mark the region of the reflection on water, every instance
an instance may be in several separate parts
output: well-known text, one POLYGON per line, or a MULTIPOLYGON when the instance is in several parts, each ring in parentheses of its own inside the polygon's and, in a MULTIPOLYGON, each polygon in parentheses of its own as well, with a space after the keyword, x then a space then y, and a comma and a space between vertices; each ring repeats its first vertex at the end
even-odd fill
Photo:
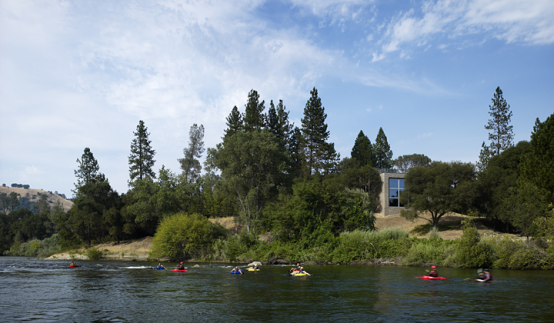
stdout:
POLYGON ((151 270, 155 263, 139 262, 79 262, 82 267, 69 269, 67 261, 48 261, 0 256, 0 318, 2 322, 21 321, 55 322, 59 321, 92 322, 170 322, 216 321, 238 322, 249 321, 286 321, 295 320, 305 322, 339 321, 354 322, 417 322, 440 321, 473 322, 485 321, 504 322, 554 322, 554 273, 550 271, 519 271, 495 270, 495 277, 500 283, 485 284, 466 282, 464 278, 476 276, 475 270, 441 268, 439 273, 449 279, 441 281, 427 281, 414 278, 424 273, 424 268, 398 267, 331 266, 309 266, 310 277, 291 277, 287 275, 289 267, 277 266, 262 267, 261 272, 247 272, 243 275, 229 275, 231 265, 221 264, 191 268, 185 273, 151 270))

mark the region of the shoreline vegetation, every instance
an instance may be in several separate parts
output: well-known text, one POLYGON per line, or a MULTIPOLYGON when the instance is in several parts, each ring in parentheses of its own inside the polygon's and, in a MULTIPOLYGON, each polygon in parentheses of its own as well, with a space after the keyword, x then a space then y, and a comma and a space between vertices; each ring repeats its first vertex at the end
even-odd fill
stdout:
MULTIPOLYGON (((388 228, 373 231, 365 230, 356 230, 340 234, 335 240, 305 249, 301 244, 280 242, 272 239, 271 234, 262 235, 262 239, 249 234, 243 230, 241 234, 229 234, 216 240, 195 257, 182 258, 162 257, 155 254, 156 237, 150 237, 134 240, 99 244, 87 249, 82 248, 55 254, 44 258, 48 260, 88 260, 92 258, 115 261, 158 261, 171 262, 181 260, 192 262, 224 262, 247 263, 260 260, 264 265, 273 264, 292 264, 300 262, 306 265, 355 265, 378 266, 429 266, 473 268, 486 267, 497 269, 554 269, 554 249, 551 242, 539 239, 527 240, 518 236, 490 233, 486 235, 478 231, 473 218, 468 217, 462 220, 462 237, 452 240, 445 240, 440 236, 449 231, 440 231, 432 229, 428 237, 411 236, 407 231, 397 228, 388 228)), ((421 225, 413 225, 412 235, 421 229, 421 225)), ((223 220, 229 228, 236 229, 230 221, 223 220)), ((212 221, 214 227, 219 225, 216 221, 212 221)))
POLYGON ((52 207, 44 193, 32 209, 26 197, 20 197, 14 192, 0 194, 0 250, 3 254, 45 257, 63 252, 73 259, 166 259, 170 261, 203 260, 207 261, 322 264, 359 264, 421 266, 432 264, 444 267, 527 269, 554 269, 554 113, 542 122, 537 118, 530 140, 515 143, 510 124, 511 113, 498 86, 489 113, 489 145, 483 143, 478 163, 434 161, 422 154, 403 155, 393 160, 393 151, 381 126, 373 144, 361 129, 348 156, 341 158, 329 140, 325 109, 315 87, 311 92, 299 127, 291 123, 283 101, 270 101, 267 112, 258 92, 250 90, 243 113, 235 105, 228 117, 222 141, 211 148, 204 149, 204 126, 195 124, 190 127, 188 147, 183 148, 183 158, 179 158, 180 172, 176 173, 162 165, 158 172, 154 172, 155 154, 145 122, 140 120, 131 143, 128 190, 121 194, 114 190, 90 148, 86 147, 77 162, 74 205, 66 212, 59 204, 52 207), (400 225, 382 226, 380 215, 398 212, 400 225), (121 242, 150 237, 141 249, 121 242), (484 234, 482 225, 502 234, 484 234), (460 215, 457 224, 447 219, 453 214, 460 215), (201 160, 204 151, 207 155, 202 165, 201 160), (411 220, 415 227, 405 228, 411 220), (425 217, 430 223, 420 223, 425 217))

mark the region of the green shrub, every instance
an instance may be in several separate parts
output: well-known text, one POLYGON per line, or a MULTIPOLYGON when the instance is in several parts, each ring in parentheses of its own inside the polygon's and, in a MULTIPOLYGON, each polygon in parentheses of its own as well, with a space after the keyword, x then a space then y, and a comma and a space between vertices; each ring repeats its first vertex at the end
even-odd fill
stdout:
POLYGON ((494 268, 517 269, 537 269, 549 266, 547 262, 547 255, 545 251, 536 245, 534 241, 528 242, 520 240, 516 240, 506 237, 495 242, 494 247, 494 255, 496 259, 494 262, 494 268))
POLYGON ((89 260, 98 260, 102 258, 103 256, 103 251, 102 251, 95 247, 93 247, 86 250, 86 256, 87 256, 89 260))
POLYGON ((458 266, 462 267, 471 268, 488 267, 492 265, 493 258, 493 254, 490 242, 487 239, 482 241, 477 229, 472 225, 472 220, 469 218, 462 221, 463 225, 463 233, 456 251, 455 261, 458 266))
POLYGON ((179 213, 172 216, 164 218, 159 225, 155 235, 152 241, 153 244, 150 258, 162 258, 166 257, 172 260, 178 260, 190 258, 198 258, 205 257, 212 253, 212 244, 218 237, 217 235, 221 233, 207 218, 199 214, 193 214, 179 213))
POLYGON ((451 241, 446 241, 439 239, 420 239, 414 238, 412 245, 403 261, 404 265, 420 266, 426 264, 433 263, 442 265, 448 257, 449 253, 452 249, 451 246, 457 242, 451 241))
POLYGON ((429 239, 441 239, 441 237, 439 233, 439 230, 435 227, 433 227, 429 232, 429 239))

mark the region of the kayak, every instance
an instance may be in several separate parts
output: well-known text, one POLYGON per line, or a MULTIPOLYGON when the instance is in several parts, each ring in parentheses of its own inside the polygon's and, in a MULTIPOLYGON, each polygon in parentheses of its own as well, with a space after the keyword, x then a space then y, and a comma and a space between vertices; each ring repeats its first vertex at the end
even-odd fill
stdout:
POLYGON ((239 275, 243 273, 239 272, 230 272, 230 274, 232 274, 239 275))
POLYGON ((304 273, 296 273, 298 274, 291 273, 290 276, 305 276, 308 274, 304 273))
POLYGON ((184 269, 186 270, 174 269, 170 271, 175 272, 185 272, 188 270, 184 269))
POLYGON ((247 268, 247 271, 260 271, 260 269, 251 268, 247 268))
POLYGON ((78 265, 73 265, 75 264, 71 265, 71 263, 69 266, 70 268, 79 267, 78 265))
POLYGON ((165 270, 165 268, 159 268, 156 267, 152 268, 152 270, 165 270))
POLYGON ((498 282, 494 280, 484 281, 485 282, 475 279, 466 278, 466 280, 472 282, 487 283, 498 282))
POLYGON ((425 276, 420 276, 416 277, 416 278, 428 280, 447 279, 448 278, 442 277, 435 277, 424 275, 425 276))

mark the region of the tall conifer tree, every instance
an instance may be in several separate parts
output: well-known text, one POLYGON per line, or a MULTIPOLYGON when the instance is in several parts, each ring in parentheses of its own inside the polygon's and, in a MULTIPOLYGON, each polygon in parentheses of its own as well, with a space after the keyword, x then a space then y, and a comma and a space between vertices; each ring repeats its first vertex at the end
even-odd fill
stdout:
POLYGON ((192 183, 197 179, 201 171, 202 167, 200 163, 199 159, 204 151, 204 129, 203 125, 197 126, 197 124, 193 124, 190 129, 189 134, 189 147, 184 149, 184 153, 185 157, 178 160, 180 162, 183 173, 187 182, 192 183))
POLYGON ((393 158, 393 153, 390 148, 387 138, 381 126, 378 133, 376 138, 373 150, 375 155, 376 163, 376 167, 383 169, 388 169, 393 167, 393 163, 392 156, 393 158))
POLYGON ((224 139, 225 138, 230 137, 243 129, 243 122, 242 117, 236 106, 234 106, 231 113, 229 115, 226 119, 226 124, 228 128, 225 131, 224 139))
POLYGON ((477 165, 480 171, 483 171, 486 167, 491 157, 499 154, 508 148, 513 147, 514 134, 513 133, 513 127, 510 123, 512 115, 510 108, 503 96, 503 92, 498 86, 492 99, 492 105, 489 105, 489 114, 491 118, 485 126, 486 129, 490 131, 487 139, 491 141, 487 147, 484 141, 482 147, 477 165))
POLYGON ((373 167, 375 166, 375 160, 373 152, 373 147, 368 137, 361 131, 360 131, 355 141, 354 147, 352 148, 351 157, 356 159, 360 164, 362 166, 369 165, 373 167))
POLYGON ((311 96, 307 102, 304 111, 304 117, 302 121, 303 146, 305 151, 305 161, 310 175, 317 173, 328 173, 332 171, 336 165, 339 157, 334 148, 334 144, 326 142, 330 135, 325 122, 327 115, 323 107, 316 88, 310 92, 311 96))
POLYGON ((264 101, 259 102, 260 97, 257 91, 251 90, 248 95, 248 100, 245 106, 245 112, 243 118, 244 126, 244 130, 249 131, 257 130, 261 130, 265 125, 263 112, 265 108, 264 101))
POLYGON ((151 148, 150 143, 148 129, 145 125, 143 120, 140 120, 135 133, 133 132, 135 136, 131 144, 131 153, 128 158, 130 177, 130 182, 132 182, 136 179, 142 180, 147 176, 154 178, 156 177, 155 173, 152 169, 155 162, 154 157, 156 151, 151 148))
POLYGON ((270 107, 267 114, 266 121, 266 126, 271 133, 275 135, 281 147, 288 149, 288 142, 293 130, 293 125, 289 123, 289 119, 288 118, 289 112, 287 112, 282 100, 280 100, 276 108, 272 100, 270 103, 270 107))
POLYGON ((104 180, 104 175, 99 172, 99 167, 98 163, 93 154, 88 147, 84 149, 83 154, 81 158, 76 160, 79 165, 77 170, 73 171, 77 179, 77 183, 75 183, 75 188, 74 192, 78 193, 79 189, 85 185, 90 183, 94 183, 104 180))

